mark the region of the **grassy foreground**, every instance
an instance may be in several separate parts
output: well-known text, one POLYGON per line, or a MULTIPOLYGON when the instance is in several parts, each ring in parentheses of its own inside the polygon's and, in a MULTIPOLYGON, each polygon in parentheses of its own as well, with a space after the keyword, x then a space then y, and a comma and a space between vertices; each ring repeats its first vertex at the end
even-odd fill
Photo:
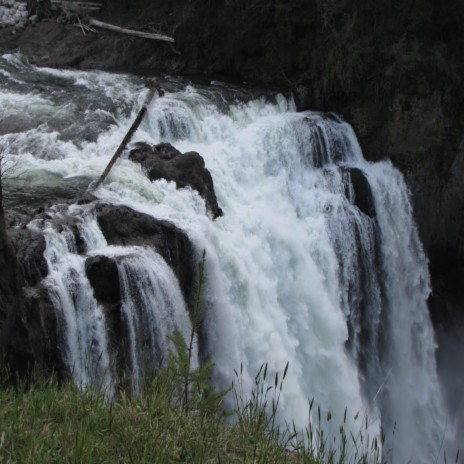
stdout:
POLYGON ((54 381, 22 391, 4 390, 0 391, 0 463, 116 463, 223 462, 297 462, 280 447, 255 430, 230 426, 216 416, 200 410, 186 411, 167 388, 167 383, 154 380, 147 385, 143 394, 137 397, 121 392, 118 400, 108 403, 103 395, 89 391, 80 392, 71 382, 60 388, 54 381))
POLYGON ((306 432, 306 440, 313 443, 312 447, 302 447, 303 438, 289 427, 283 431, 275 424, 275 416, 287 368, 281 378, 267 379, 267 366, 263 365, 255 379, 255 386, 250 399, 245 399, 241 385, 241 374, 236 372, 237 382, 230 392, 235 400, 235 409, 226 414, 222 408, 222 401, 226 392, 213 392, 207 382, 211 373, 211 364, 193 370, 189 366, 188 350, 173 357, 166 368, 147 382, 141 393, 132 395, 130 387, 121 387, 115 400, 109 401, 102 392, 92 389, 80 390, 70 381, 60 386, 54 379, 19 388, 8 387, 0 389, 0 463, 167 463, 174 462, 197 463, 346 463, 384 462, 377 441, 360 436, 348 438, 341 425, 339 443, 335 449, 319 429, 310 427, 306 432), (226 421, 225 416, 235 416, 233 421, 226 421))

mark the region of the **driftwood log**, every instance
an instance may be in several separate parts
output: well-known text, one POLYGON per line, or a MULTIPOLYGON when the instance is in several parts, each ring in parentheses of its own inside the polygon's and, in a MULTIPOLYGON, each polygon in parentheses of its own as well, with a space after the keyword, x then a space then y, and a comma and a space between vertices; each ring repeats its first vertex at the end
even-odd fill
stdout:
POLYGON ((150 33, 138 31, 135 30, 122 28, 114 25, 97 20, 93 18, 89 18, 87 21, 87 25, 93 26, 104 29, 119 33, 148 39, 166 41, 171 43, 175 42, 174 38, 165 35, 154 33, 150 33))
POLYGON ((141 123, 147 111, 149 105, 157 92, 159 96, 164 96, 164 91, 159 87, 155 79, 147 79, 146 84, 149 90, 142 106, 138 113, 136 118, 116 151, 97 182, 89 187, 89 191, 94 191, 103 183, 116 161, 121 155, 141 123))

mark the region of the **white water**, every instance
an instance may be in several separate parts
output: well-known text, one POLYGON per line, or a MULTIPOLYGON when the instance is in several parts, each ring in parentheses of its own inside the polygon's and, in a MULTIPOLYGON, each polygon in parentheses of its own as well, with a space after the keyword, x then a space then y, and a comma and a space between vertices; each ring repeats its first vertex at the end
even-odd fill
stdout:
MULTIPOLYGON (((95 383, 111 396, 113 392, 113 375, 105 329, 105 323, 102 309, 94 298, 92 289, 85 273, 85 258, 77 254, 77 246, 74 234, 68 227, 64 227, 62 231, 57 231, 48 220, 36 220, 29 226, 34 230, 41 230, 45 237, 47 246, 44 254, 48 267, 48 275, 44 282, 49 291, 51 299, 57 311, 57 319, 62 343, 69 368, 78 385, 83 388, 95 383)), ((93 245, 104 246, 105 240, 97 228, 92 224, 92 220, 84 215, 82 226, 87 232, 84 238, 87 249, 93 245)), ((48 215, 55 218, 62 216, 65 211, 51 210, 48 215)), ((82 215, 83 211, 72 208, 68 213, 82 215)))
MULTIPOLYGON (((111 399, 116 384, 118 356, 122 355, 121 351, 128 351, 128 375, 135 391, 139 391, 144 375, 165 365, 168 353, 174 349, 169 338, 178 331, 186 338, 190 336, 191 326, 182 293, 172 270, 155 251, 139 247, 119 247, 109 246, 101 232, 94 215, 92 206, 63 206, 47 210, 48 219, 34 220, 29 227, 43 232, 47 243, 45 254, 49 272, 44 281, 57 312, 61 340, 70 371, 79 386, 85 388, 92 384, 101 388, 111 399), (107 331, 108 317, 95 298, 85 270, 85 263, 88 256, 106 256, 116 260, 119 275, 122 305, 119 311, 113 318, 120 319, 126 339, 121 349, 110 342, 107 331), (58 221, 67 217, 76 217, 78 233, 84 243, 85 255, 78 254, 75 232, 67 226, 61 227, 58 221)), ((194 354, 193 364, 198 363, 194 354)))
MULTIPOLYGON (((187 341, 191 331, 191 326, 182 294, 173 271, 159 255, 153 251, 137 247, 131 247, 134 254, 121 262, 118 267, 120 280, 122 288, 122 314, 129 331, 131 376, 138 391, 141 387, 140 383, 147 368, 159 368, 166 365, 166 355, 175 349, 169 338, 176 332, 180 332, 187 341)), ((196 347, 194 347, 193 368, 197 362, 196 355, 196 347)))
MULTIPOLYGON (((205 295, 206 349, 215 364, 214 381, 219 388, 229 387, 235 369, 243 368, 244 388, 250 388, 262 362, 267 362, 271 372, 281 372, 288 360, 290 366, 283 390, 281 416, 303 429, 308 421, 307 401, 313 398, 324 416, 330 409, 335 433, 348 406, 349 425, 355 432, 363 426, 353 419, 359 411, 359 422, 368 416, 370 433, 378 433, 380 422, 385 427, 394 462, 436 462, 442 441, 451 435, 437 379, 434 355, 434 336, 425 304, 430 288, 426 259, 416 233, 406 188, 400 174, 387 162, 372 164, 365 162, 352 129, 345 123, 313 113, 295 113, 292 101, 278 95, 269 101, 260 97, 246 104, 232 101, 220 103, 221 88, 198 89, 168 80, 166 96, 152 104, 148 119, 137 132, 136 140, 154 143, 169 141, 182 151, 198 150, 212 174, 223 217, 212 221, 199 194, 163 181, 149 182, 138 166, 126 160, 119 162, 98 194, 104 200, 127 205, 158 218, 168 219, 187 232, 199 253, 206 249, 207 290, 205 295), (369 217, 355 206, 355 190, 350 181, 349 168, 358 168, 369 181, 376 218, 369 217)), ((30 188, 67 185, 73 179, 83 179, 82 185, 96 179, 127 130, 144 93, 140 81, 129 76, 36 69, 33 74, 51 86, 46 96, 30 90, 31 69, 10 55, 4 58, 6 72, 14 72, 14 81, 5 75, 6 90, 0 89, 0 100, 16 100, 19 94, 34 103, 38 124, 16 135, 6 134, 1 139, 21 162, 20 173, 30 188), (43 122, 40 116, 51 112, 55 115, 43 122), (67 89, 66 102, 60 94, 61 86, 67 89)), ((102 353, 98 369, 111 373, 111 353, 106 352, 100 309, 91 296, 82 274, 83 263, 66 241, 66 232, 58 234, 45 226, 51 275, 46 279, 60 299, 65 322, 63 329, 77 334, 69 339, 68 351, 76 372, 85 353, 78 335, 82 329, 102 353), (81 321, 65 298, 78 294, 93 315, 90 331, 87 318, 81 321), (72 280, 54 277, 54 273, 73 276, 72 280)), ((139 348, 135 340, 141 323, 132 303, 135 292, 142 308, 147 301, 163 302, 164 312, 150 311, 145 316, 158 331, 160 318, 168 334, 176 326, 188 331, 185 309, 173 276, 159 258, 132 252, 129 258, 118 266, 124 294, 124 310, 131 339, 131 372, 140 379, 139 348), (137 291, 132 290, 130 275, 144 276, 137 291), (157 286, 168 289, 169 298, 157 286), (174 312, 176 324, 169 318, 174 312)), ((90 254, 118 255, 102 242, 89 247, 90 254)), ((153 354, 165 350, 165 337, 159 347, 148 335, 153 354)), ((8 111, 14 114, 13 102, 8 111)))

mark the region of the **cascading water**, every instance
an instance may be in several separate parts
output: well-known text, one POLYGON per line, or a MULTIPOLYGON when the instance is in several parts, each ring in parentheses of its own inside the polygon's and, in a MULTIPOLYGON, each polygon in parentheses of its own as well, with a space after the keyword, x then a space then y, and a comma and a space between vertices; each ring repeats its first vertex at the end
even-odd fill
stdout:
MULTIPOLYGON (((175 276, 173 272, 160 255, 151 250, 143 249, 134 249, 134 254, 120 263, 118 267, 120 281, 122 285, 122 313, 129 330, 131 375, 136 382, 136 390, 141 388, 140 382, 146 369, 152 367, 164 367, 167 361, 166 357, 170 350, 174 349, 169 337, 179 331, 187 341, 191 331, 191 327, 183 297, 175 276)), ((197 362, 195 354, 192 362, 194 367, 197 362)), ((192 352, 196 354, 196 346, 192 352)))
MULTIPOLYGON (((115 343, 108 335, 109 317, 96 299, 86 273, 86 257, 103 256, 116 260, 118 269, 122 302, 120 310, 125 338, 124 349, 128 354, 128 375, 135 390, 139 392, 144 375, 165 365, 167 353, 174 348, 168 338, 178 331, 187 339, 191 330, 190 322, 181 291, 173 271, 155 251, 141 247, 120 247, 108 246, 91 208, 74 205, 69 207, 53 208, 47 212, 48 219, 34 220, 29 227, 42 231, 46 239, 45 257, 48 265, 49 273, 44 282, 57 312, 59 328, 69 369, 78 385, 83 388, 92 384, 101 388, 109 398, 113 396, 117 375, 118 355, 115 343), (77 231, 70 230, 68 226, 60 227, 60 217, 75 216, 77 231), (78 255, 76 233, 83 244, 85 255, 78 255)), ((197 363, 195 355, 192 362, 197 363)))
MULTIPOLYGON (((102 309, 94 299, 92 289, 85 274, 85 259, 77 254, 77 246, 74 233, 66 227, 60 232, 56 231, 47 221, 35 221, 30 227, 43 231, 47 245, 45 256, 48 266, 49 273, 45 283, 57 313, 57 319, 66 358, 69 364, 69 368, 79 386, 84 387, 97 382, 110 396, 112 393, 112 376, 103 315, 102 309)), ((87 233, 85 242, 88 247, 92 242, 102 245, 103 236, 91 233, 91 227, 86 227, 87 233)), ((56 215, 61 215, 57 210, 56 215)))
MULTIPOLYGON (((214 381, 219 388, 229 387, 235 369, 243 365, 243 385, 249 389, 261 364, 267 361, 270 371, 280 372, 289 360, 290 364, 281 399, 281 417, 302 429, 308 422, 307 401, 313 398, 324 413, 331 411, 336 432, 348 406, 351 429, 356 429, 355 413, 370 419, 370 432, 379 434, 379 424, 385 428, 393 462, 435 462, 441 450, 441 442, 451 436, 436 374, 433 332, 425 303, 430 290, 426 259, 417 235, 407 191, 400 174, 387 162, 371 164, 364 160, 351 127, 333 116, 308 112, 296 113, 292 101, 280 95, 243 102, 240 90, 216 85, 201 89, 169 78, 163 82, 167 96, 155 101, 135 138, 149 143, 170 142, 182 151, 198 150, 212 174, 224 216, 212 222, 198 193, 161 180, 151 183, 137 165, 122 159, 97 194, 103 201, 124 204, 157 218, 169 220, 187 233, 198 251, 206 250, 205 349, 215 364, 214 381)), ((0 137, 20 164, 17 181, 7 192, 13 200, 19 198, 24 178, 32 195, 37 191, 49 198, 82 189, 100 173, 129 126, 137 105, 141 82, 134 77, 93 72, 74 72, 32 68, 15 56, 3 56, 1 101, 27 103, 37 118, 24 122, 21 110, 7 109, 11 124, 26 127, 15 134, 7 131, 0 137), (46 96, 31 86, 32 76, 47 85, 46 96)), ((157 255, 108 247, 98 239, 85 239, 88 253, 123 258, 117 260, 130 343, 131 373, 139 379, 143 366, 166 351, 167 334, 174 330, 189 331, 188 317, 175 276, 157 255), (138 312, 155 303, 142 318, 138 312), (141 340, 150 351, 140 350, 141 340), (148 321, 152 330, 144 333, 148 321)), ((111 346, 105 339, 102 314, 85 280, 82 261, 75 256, 70 234, 44 225, 50 274, 47 281, 63 319, 63 331, 76 334, 69 338, 68 356, 75 371, 82 371, 81 361, 90 346, 102 354, 97 364, 112 383, 111 346)), ((93 237, 100 236, 94 221, 84 217, 80 227, 93 237)))

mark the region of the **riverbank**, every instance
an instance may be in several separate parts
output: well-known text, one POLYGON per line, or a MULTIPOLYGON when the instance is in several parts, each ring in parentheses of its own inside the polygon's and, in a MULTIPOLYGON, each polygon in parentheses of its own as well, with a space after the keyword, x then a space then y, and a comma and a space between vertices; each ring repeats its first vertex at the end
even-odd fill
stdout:
POLYGON ((31 64, 44 67, 81 69, 86 70, 92 69, 138 73, 155 73, 166 72, 174 74, 179 74, 185 70, 185 64, 180 56, 174 52, 169 44, 105 32, 83 34, 80 28, 70 25, 59 24, 53 18, 38 22, 35 26, 29 26, 20 34, 12 35, 12 28, 0 29, 0 49, 2 53, 10 53, 19 52, 27 57, 31 64))

